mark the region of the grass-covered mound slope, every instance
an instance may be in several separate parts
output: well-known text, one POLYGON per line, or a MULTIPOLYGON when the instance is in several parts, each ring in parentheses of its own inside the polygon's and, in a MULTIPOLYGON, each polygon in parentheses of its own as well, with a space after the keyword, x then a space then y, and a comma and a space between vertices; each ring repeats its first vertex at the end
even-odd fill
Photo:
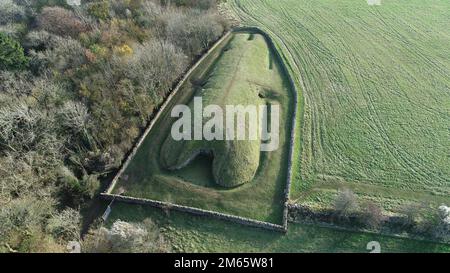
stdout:
MULTIPOLYGON (((187 79, 162 113, 130 162, 113 190, 115 193, 120 187, 125 189, 125 195, 162 201, 225 213, 281 224, 286 182, 290 129, 294 104, 293 94, 287 77, 282 71, 279 61, 272 50, 259 34, 245 32, 234 32, 216 47, 200 64, 187 79), (251 155, 247 147, 235 146, 236 151, 227 150, 228 154, 216 154, 216 159, 223 157, 221 161, 225 168, 230 168, 234 165, 235 170, 243 177, 246 171, 249 179, 238 178, 234 181, 250 181, 237 187, 224 187, 217 183, 213 171, 213 159, 210 154, 202 154, 197 156, 183 168, 176 170, 170 170, 163 164, 162 155, 168 152, 168 157, 174 162, 184 153, 189 154, 189 150, 175 149, 175 145, 164 144, 171 133, 171 126, 177 119, 170 116, 173 106, 181 104, 189 105, 195 96, 203 93, 204 107, 210 100, 217 104, 228 84, 230 88, 230 94, 224 97, 223 104, 233 101, 243 104, 255 104, 266 103, 280 106, 279 148, 270 152, 259 152, 259 142, 257 142, 251 155), (230 80, 232 74, 236 75, 234 80, 230 80), (250 168, 248 161, 255 165, 250 168), (235 65, 240 57, 240 64, 235 65), (256 96, 261 92, 261 98, 256 96)), ((208 148, 221 152, 219 143, 212 143, 208 148)), ((229 176, 238 177, 230 172, 229 176)), ((216 167, 219 172, 226 172, 216 167)), ((192 149, 196 149, 194 141, 192 149)))
MULTIPOLYGON (((227 53, 222 56, 207 77, 204 82, 201 82, 195 96, 202 99, 204 108, 210 105, 218 105, 225 113, 226 105, 241 106, 259 106, 268 103, 264 98, 264 94, 280 87, 276 80, 279 76, 278 72, 271 69, 271 60, 267 57, 267 49, 265 39, 260 35, 247 35, 241 34, 234 37, 227 47, 227 53)), ((176 141, 169 133, 161 151, 161 161, 164 167, 171 169, 179 169, 185 166, 200 153, 210 153, 213 157, 212 170, 215 181, 220 185, 226 187, 234 187, 248 182, 252 180, 258 168, 260 159, 260 133, 254 141, 248 137, 250 133, 250 120, 248 116, 244 125, 247 136, 245 140, 225 140, 186 140, 176 141)), ((193 99, 189 105, 192 114, 194 112, 193 99)), ((205 126, 211 118, 202 119, 205 126)), ((224 114, 224 125, 228 119, 224 114)), ((238 126, 236 122, 235 127, 235 133, 238 126)), ((195 126, 193 121, 191 129, 195 126)), ((226 134, 225 129, 222 135, 226 134)))

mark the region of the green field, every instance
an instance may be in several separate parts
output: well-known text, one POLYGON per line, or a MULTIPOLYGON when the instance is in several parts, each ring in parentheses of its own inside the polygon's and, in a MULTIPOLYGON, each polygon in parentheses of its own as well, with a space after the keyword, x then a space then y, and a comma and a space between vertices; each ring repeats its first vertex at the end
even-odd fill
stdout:
POLYGON ((185 83, 159 118, 122 175, 116 187, 125 189, 125 195, 146 198, 232 214, 280 224, 282 220, 286 179, 290 129, 293 109, 293 96, 287 77, 282 72, 279 62, 263 36, 257 33, 237 31, 233 33, 206 58, 185 83), (203 107, 212 104, 221 105, 264 105, 268 104, 280 106, 279 149, 269 152, 260 152, 259 146, 262 140, 212 141, 195 140, 173 141, 171 134, 171 126, 176 119, 170 117, 171 110, 175 104, 186 104, 192 107, 192 101, 194 96, 203 98, 203 107), (208 152, 200 155, 190 160, 200 150, 208 152))
POLYGON ((368 241, 380 241, 382 252, 450 252, 450 245, 436 244, 412 240, 395 238, 366 233, 342 231, 326 228, 291 223, 287 234, 246 227, 227 222, 171 211, 169 216, 160 210, 134 205, 130 205, 115 203, 107 226, 117 219, 133 222, 140 222, 147 218, 153 220, 159 227, 161 232, 169 242, 174 252, 306 252, 369 252, 366 248, 368 241))
POLYGON ((369 6, 365 0, 230 0, 227 4, 244 25, 260 27, 272 37, 285 58, 301 96, 300 111, 295 151, 294 178, 291 193, 291 200, 319 207, 329 206, 339 188, 345 187, 353 189, 361 199, 375 200, 387 210, 394 211, 408 202, 425 202, 437 205, 450 203, 450 44, 450 2, 441 0, 383 0, 381 6, 369 6))

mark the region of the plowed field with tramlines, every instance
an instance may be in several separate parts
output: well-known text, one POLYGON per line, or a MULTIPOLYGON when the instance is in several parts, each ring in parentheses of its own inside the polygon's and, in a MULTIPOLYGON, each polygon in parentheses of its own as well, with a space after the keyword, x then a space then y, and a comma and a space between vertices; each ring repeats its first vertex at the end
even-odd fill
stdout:
POLYGON ((332 201, 337 189, 344 187, 352 189, 360 198, 374 200, 389 210, 410 202, 449 203, 450 195, 450 2, 439 0, 383 0, 379 6, 371 6, 364 0, 232 0, 227 4, 243 25, 260 27, 269 34, 282 52, 297 86, 300 96, 294 174, 291 199, 313 206, 327 206, 332 201))

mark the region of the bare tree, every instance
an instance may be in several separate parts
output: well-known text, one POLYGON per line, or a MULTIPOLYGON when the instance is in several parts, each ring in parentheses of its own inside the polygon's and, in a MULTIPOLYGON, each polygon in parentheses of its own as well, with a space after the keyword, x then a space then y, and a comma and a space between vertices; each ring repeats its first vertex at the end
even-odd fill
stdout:
POLYGON ((57 37, 54 43, 51 48, 44 51, 44 58, 46 58, 46 61, 49 62, 52 67, 60 71, 64 71, 72 68, 76 68, 81 66, 87 62, 86 54, 86 49, 82 46, 78 40, 73 39, 69 37, 67 38, 57 37))
POLYGON ((213 13, 197 10, 188 11, 172 10, 164 14, 167 26, 166 31, 169 39, 177 46, 183 49, 188 56, 194 57, 198 55, 204 50, 223 33, 224 28, 220 23, 217 16, 213 13))
POLYGON ((156 91, 163 92, 155 95, 164 95, 164 93, 168 91, 175 79, 179 77, 185 69, 187 65, 187 60, 182 51, 169 42, 167 41, 160 42, 156 40, 151 40, 141 45, 135 46, 134 55, 129 59, 126 72, 127 76, 142 85, 143 89, 149 91, 156 91))
POLYGON ((375 229, 379 227, 384 218, 382 210, 378 205, 371 201, 369 201, 365 203, 363 210, 363 219, 364 223, 367 227, 375 229))
POLYGON ((90 117, 87 107, 83 104, 79 102, 69 101, 64 104, 64 106, 58 111, 58 115, 60 123, 65 129, 67 129, 76 134, 82 133, 87 134, 87 128, 90 117))
POLYGON ((42 11, 38 18, 38 23, 41 28, 49 32, 62 36, 66 36, 77 37, 79 34, 88 30, 88 26, 73 13, 73 12, 60 7, 45 7, 42 11))
POLYGON ((409 204, 405 204, 400 210, 400 213, 404 215, 405 219, 405 221, 404 225, 407 226, 412 226, 416 224, 419 220, 421 213, 425 206, 423 204, 411 203, 407 203, 409 204))
POLYGON ((49 219, 47 223, 47 230, 56 238, 62 239, 67 241, 72 240, 80 241, 80 237, 81 217, 79 211, 69 208, 68 208, 60 212, 55 213, 49 219))
POLYGON ((354 211, 358 206, 356 195, 354 194, 352 190, 348 189, 342 189, 344 190, 340 190, 336 198, 334 203, 334 207, 338 216, 343 217, 348 217, 350 213, 354 211))
POLYGON ((443 205, 442 205, 437 209, 439 210, 439 214, 442 221, 446 224, 450 225, 450 207, 443 205))
POLYGON ((11 0, 4 0, 0 1, 0 25, 4 25, 11 24, 15 22, 19 21, 25 18, 25 9, 21 6, 18 5, 11 0))
POLYGON ((441 205, 438 209, 438 213, 440 221, 435 229, 435 236, 445 241, 450 241, 450 207, 449 207, 445 205, 441 205))
POLYGON ((124 221, 118 220, 115 221, 110 229, 103 227, 101 227, 91 232, 85 239, 83 244, 84 252, 168 252, 169 249, 163 237, 159 232, 156 225, 149 219, 146 219, 140 223, 129 223, 124 221))

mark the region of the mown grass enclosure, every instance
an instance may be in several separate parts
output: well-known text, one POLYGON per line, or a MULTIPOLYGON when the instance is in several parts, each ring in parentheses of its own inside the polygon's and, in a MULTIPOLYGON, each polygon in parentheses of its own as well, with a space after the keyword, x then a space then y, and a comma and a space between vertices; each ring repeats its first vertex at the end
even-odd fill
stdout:
POLYGON ((124 188, 126 195, 164 201, 242 216, 275 223, 281 223, 284 203, 284 190, 286 183, 287 162, 289 143, 291 113, 293 107, 289 83, 271 49, 261 34, 245 32, 234 32, 219 45, 199 66, 181 88, 160 117, 142 144, 118 182, 115 189, 124 188), (280 141, 278 150, 270 152, 260 152, 259 142, 255 140, 235 142, 217 141, 196 141, 174 142, 171 135, 171 126, 176 119, 170 117, 171 110, 175 104, 189 104, 194 96, 203 97, 204 108, 211 103, 224 106, 226 104, 246 105, 270 103, 280 105, 280 141), (196 157, 185 166, 174 171, 167 167, 181 165, 198 150, 213 149, 213 154, 204 154, 196 157), (225 187, 229 181, 243 185, 232 188, 225 187), (226 179, 224 184, 217 183, 217 179, 226 179))
POLYGON ((269 33, 283 54, 302 96, 302 113, 299 117, 295 151, 294 174, 291 191, 291 200, 315 207, 329 207, 335 198, 337 190, 344 187, 352 189, 360 199, 374 201, 388 211, 397 211, 407 203, 430 203, 435 206, 443 203, 450 204, 450 158, 448 153, 450 145, 450 18, 450 2, 434 0, 385 0, 378 6, 369 6, 365 0, 345 0, 341 1, 321 0, 314 1, 300 0, 231 0, 228 5, 244 25, 257 26, 269 33))

